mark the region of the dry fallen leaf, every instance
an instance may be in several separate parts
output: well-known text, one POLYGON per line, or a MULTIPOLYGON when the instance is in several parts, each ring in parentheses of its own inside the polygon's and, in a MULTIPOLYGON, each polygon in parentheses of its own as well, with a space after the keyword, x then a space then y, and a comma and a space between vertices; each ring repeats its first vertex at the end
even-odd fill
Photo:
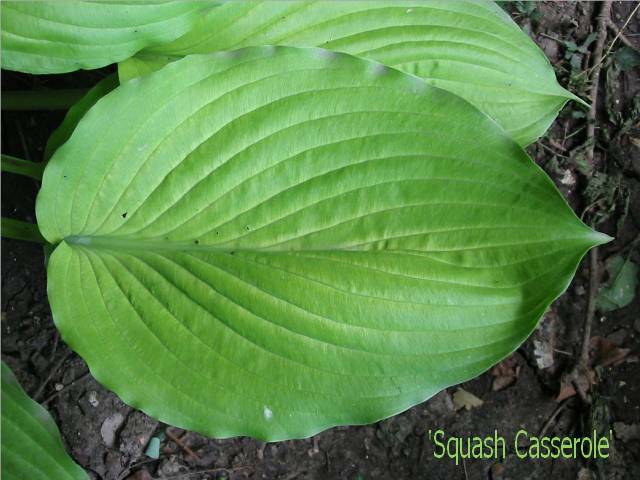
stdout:
POLYGON ((483 405, 483 401, 474 395, 467 391, 459 387, 453 395, 453 399, 454 409, 457 411, 463 408, 467 410, 483 405))
POLYGON ((591 340, 592 353, 594 364, 600 366, 605 367, 619 364, 627 357, 631 350, 627 348, 621 348, 615 343, 605 338, 598 336, 593 336, 591 340))
POLYGON ((515 356, 512 355, 493 367, 490 371, 494 378, 492 384, 492 391, 500 391, 516 382, 521 368, 515 356))
POLYGON ((633 357, 629 357, 630 349, 620 347, 615 343, 605 338, 598 336, 591 337, 591 347, 589 357, 589 366, 582 376, 576 379, 571 379, 563 378, 556 401, 559 402, 576 394, 572 381, 580 381, 580 388, 585 394, 589 391, 591 386, 597 382, 597 378, 594 367, 606 367, 616 365, 625 360, 631 360, 633 357))
POLYGON ((553 373, 557 367, 555 361, 555 350, 558 332, 558 326, 560 323, 559 315, 551 308, 544 316, 534 334, 533 344, 534 348, 533 353, 538 369, 542 370, 547 369, 549 373, 553 373))

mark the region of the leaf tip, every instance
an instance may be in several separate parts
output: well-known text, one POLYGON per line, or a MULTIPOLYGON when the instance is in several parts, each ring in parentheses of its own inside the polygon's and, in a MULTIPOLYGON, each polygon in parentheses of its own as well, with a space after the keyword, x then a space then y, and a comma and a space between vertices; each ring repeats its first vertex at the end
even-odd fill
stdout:
POLYGON ((589 234, 590 234, 590 238, 594 247, 605 244, 611 242, 615 238, 603 233, 599 232, 595 230, 590 229, 589 234))

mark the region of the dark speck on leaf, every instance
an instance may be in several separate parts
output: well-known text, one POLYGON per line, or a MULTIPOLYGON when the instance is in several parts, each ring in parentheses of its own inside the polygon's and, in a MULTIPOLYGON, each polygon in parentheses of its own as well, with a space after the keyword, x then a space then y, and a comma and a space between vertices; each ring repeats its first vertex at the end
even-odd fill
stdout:
POLYGON ((194 240, 194 244, 199 244, 199 240, 194 240))
POLYGON ((251 227, 247 226, 245 227, 248 232, 250 229, 250 228, 251 227))
POLYGON ((231 251, 230 254, 231 255, 235 255, 235 251, 231 251))
POLYGON ((128 212, 124 212, 121 216, 123 217, 121 218, 126 218, 128 212))
POLYGON ((219 235, 219 231, 214 232, 217 234, 215 235, 219 235))

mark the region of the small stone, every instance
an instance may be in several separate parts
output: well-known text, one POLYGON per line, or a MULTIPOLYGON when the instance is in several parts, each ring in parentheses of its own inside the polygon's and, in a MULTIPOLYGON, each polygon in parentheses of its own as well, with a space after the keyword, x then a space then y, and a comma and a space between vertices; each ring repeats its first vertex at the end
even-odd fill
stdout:
POLYGON ((116 412, 105 419, 102 425, 100 430, 103 441, 108 447, 112 448, 114 445, 117 431, 122 425, 124 421, 124 417, 120 412, 116 412))
POLYGON ((64 385, 60 383, 56 383, 54 387, 56 391, 61 391, 64 387, 64 385))
POLYGON ((568 186, 574 186, 576 183, 576 178, 572 171, 570 170, 566 170, 560 180, 561 183, 568 186))
POLYGON ((88 403, 93 407, 97 407, 99 404, 98 396, 97 392, 92 390, 88 392, 88 403))

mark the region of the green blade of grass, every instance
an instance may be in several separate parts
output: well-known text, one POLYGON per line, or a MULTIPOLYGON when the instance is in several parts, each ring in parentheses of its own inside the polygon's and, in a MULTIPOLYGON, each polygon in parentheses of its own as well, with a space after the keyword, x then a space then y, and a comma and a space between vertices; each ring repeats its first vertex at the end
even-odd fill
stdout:
POLYGON ((10 155, 2 154, 1 157, 1 170, 3 171, 30 177, 41 181, 44 165, 42 164, 33 162, 14 157, 10 155))

